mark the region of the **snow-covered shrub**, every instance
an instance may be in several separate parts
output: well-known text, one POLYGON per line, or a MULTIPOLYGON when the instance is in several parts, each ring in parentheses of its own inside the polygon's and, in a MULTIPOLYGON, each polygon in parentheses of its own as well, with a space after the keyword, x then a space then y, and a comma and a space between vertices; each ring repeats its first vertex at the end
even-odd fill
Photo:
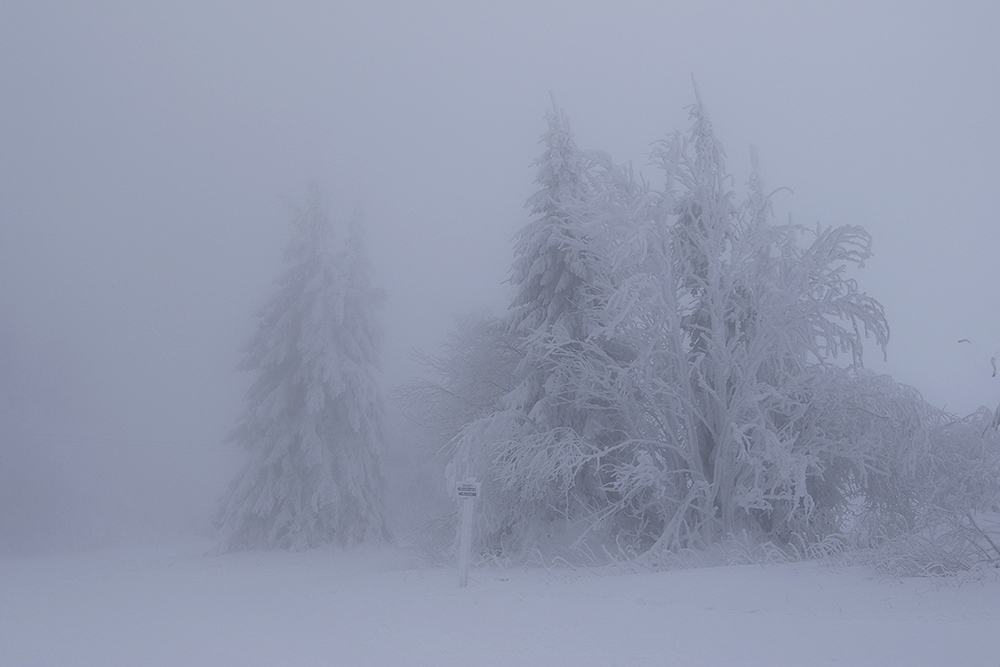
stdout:
POLYGON ((886 503, 878 493, 885 488, 883 483, 873 489, 867 489, 859 499, 864 500, 851 515, 848 539, 852 549, 848 554, 850 560, 864 563, 879 571, 899 576, 938 576, 996 571, 1000 561, 1000 439, 994 425, 995 413, 983 408, 963 418, 924 403, 920 409, 923 431, 902 452, 904 460, 897 462, 899 473, 892 481, 892 502, 886 503))
POLYGON ((403 416, 413 425, 426 431, 438 445, 431 457, 443 455, 450 460, 451 454, 443 444, 452 441, 466 424, 497 409, 500 401, 517 383, 516 372, 522 353, 515 337, 508 332, 503 322, 489 316, 465 316, 457 318, 454 327, 441 347, 440 353, 434 355, 422 353, 417 356, 428 375, 396 389, 392 397, 403 416))
MULTIPOLYGON (((516 370, 523 355, 515 339, 500 320, 486 316, 460 316, 437 355, 421 354, 419 358, 428 375, 397 388, 392 398, 407 428, 407 448, 414 460, 422 461, 423 470, 433 469, 436 487, 421 490, 454 507, 448 497, 455 494, 454 460, 455 454, 453 443, 463 427, 481 417, 497 410, 503 397, 517 384, 516 370)), ((453 547, 457 516, 444 511, 440 516, 410 527, 409 539, 435 559, 453 547)))
POLYGON ((984 407, 962 419, 939 411, 930 431, 930 440, 927 455, 921 458, 917 477, 916 532, 894 546, 913 567, 932 574, 1000 566, 1000 435, 993 426, 994 414, 984 407))

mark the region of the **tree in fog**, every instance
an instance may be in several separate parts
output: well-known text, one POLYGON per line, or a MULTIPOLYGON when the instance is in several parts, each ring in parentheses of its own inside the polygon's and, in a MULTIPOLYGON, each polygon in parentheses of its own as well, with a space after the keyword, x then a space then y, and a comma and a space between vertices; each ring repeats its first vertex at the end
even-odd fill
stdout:
POLYGON ((231 437, 250 457, 225 496, 218 521, 223 531, 224 547, 231 550, 275 547, 301 549, 331 542, 345 544, 384 539, 383 484, 379 466, 382 408, 377 381, 379 330, 375 317, 383 295, 372 286, 361 237, 360 220, 352 221, 346 240, 338 244, 322 192, 313 186, 306 207, 293 210, 292 238, 285 251, 286 270, 277 282, 277 293, 259 312, 257 331, 245 347, 241 369, 256 374, 231 437))
POLYGON ((884 349, 889 333, 882 308, 847 272, 870 258, 871 237, 858 226, 808 229, 773 223, 756 160, 746 200, 737 203, 710 120, 700 101, 692 107, 692 128, 661 143, 653 155, 666 180, 657 191, 603 155, 578 150, 560 114, 552 114, 539 169, 540 192, 529 202, 534 218, 519 235, 512 278, 516 294, 507 322, 524 354, 517 385, 499 401, 497 409, 466 424, 456 439, 455 475, 476 475, 485 481, 484 539, 495 548, 524 548, 568 529, 579 540, 598 538, 632 550, 670 549, 711 544, 741 531, 778 540, 818 540, 839 529, 852 500, 860 497, 906 514, 901 476, 912 464, 907 443, 923 436, 917 398, 896 383, 880 381, 863 371, 863 339, 870 335, 884 349))
POLYGON ((510 389, 496 404, 496 409, 468 423, 455 440, 456 452, 453 475, 483 477, 490 500, 484 507, 484 540, 496 549, 531 544, 580 527, 579 521, 607 508, 606 472, 614 465, 624 430, 621 412, 613 396, 616 369, 633 355, 617 336, 599 335, 607 300, 600 287, 608 282, 614 217, 633 184, 627 171, 613 165, 607 155, 578 149, 564 115, 555 107, 548 117, 549 130, 543 137, 544 152, 536 164, 539 189, 527 203, 534 219, 518 233, 511 279, 515 292, 511 308, 502 325, 521 356, 510 389))
POLYGON ((669 178, 658 208, 661 224, 652 234, 667 241, 646 246, 667 251, 654 265, 662 267, 656 275, 633 274, 666 287, 670 293, 648 305, 671 313, 660 335, 674 338, 666 355, 641 361, 654 369, 666 362, 654 380, 661 397, 650 404, 663 421, 682 414, 685 418, 658 434, 666 446, 650 452, 651 467, 669 479, 668 511, 659 541, 664 546, 713 540, 743 529, 776 537, 796 532, 816 538, 835 530, 853 486, 866 487, 875 475, 892 476, 884 450, 897 444, 881 420, 869 425, 863 412, 841 411, 834 397, 861 391, 863 337, 870 335, 884 348, 889 332, 881 304, 863 292, 846 272, 851 265, 861 267, 871 255, 871 237, 859 226, 807 229, 773 223, 755 158, 747 200, 737 206, 709 117, 700 102, 693 107, 691 132, 662 144, 656 155, 669 178), (846 353, 850 358, 838 365, 837 358, 846 353))

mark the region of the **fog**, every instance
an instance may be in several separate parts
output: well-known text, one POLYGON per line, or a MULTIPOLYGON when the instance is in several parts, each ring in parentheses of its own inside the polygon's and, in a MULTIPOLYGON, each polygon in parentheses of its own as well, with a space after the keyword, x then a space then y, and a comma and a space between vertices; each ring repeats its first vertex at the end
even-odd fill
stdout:
MULTIPOLYGON (((806 225, 861 224, 874 235, 876 256, 858 277, 863 289, 883 302, 893 331, 887 361, 871 346, 867 365, 918 388, 930 402, 959 413, 1000 402, 1000 378, 991 377, 990 353, 1000 347, 999 283, 1000 211, 1000 46, 995 37, 1000 8, 986 3, 841 2, 675 3, 349 3, 293 2, 271 7, 233 3, 49 3, 12 0, 0 8, 0 554, 94 547, 206 530, 217 498, 242 459, 225 441, 250 378, 235 372, 239 351, 279 270, 288 217, 283 196, 301 200, 310 180, 324 185, 338 216, 363 209, 376 280, 387 292, 383 365, 386 392, 420 372, 412 351, 432 352, 460 313, 505 309, 513 233, 523 224, 551 92, 569 115, 578 143, 645 169, 651 142, 687 126, 695 76, 738 184, 747 181, 750 144, 759 145, 768 186, 792 189, 775 196, 778 215, 806 225)), ((393 452, 405 451, 406 432, 391 430, 393 452)))

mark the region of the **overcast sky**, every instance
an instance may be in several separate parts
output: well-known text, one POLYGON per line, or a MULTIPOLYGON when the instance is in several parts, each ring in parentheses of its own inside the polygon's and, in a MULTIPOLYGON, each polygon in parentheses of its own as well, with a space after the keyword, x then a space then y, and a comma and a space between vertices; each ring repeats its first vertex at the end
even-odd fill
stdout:
POLYGON ((777 198, 778 214, 806 225, 862 224, 874 235, 876 256, 859 276, 861 286, 885 305, 892 332, 887 365, 871 346, 868 364, 920 389, 928 400, 961 413, 1000 401, 1000 378, 991 378, 990 353, 1000 347, 1000 39, 1000 5, 990 2, 478 2, 78 3, 8 0, 0 5, 0 357, 31 389, 32 416, 18 426, 21 432, 103 457, 95 443, 116 443, 116 453, 170 450, 172 467, 226 465, 200 452, 213 451, 233 422, 249 379, 233 373, 239 350, 278 270, 288 221, 281 195, 302 199, 311 179, 327 188, 339 216, 362 207, 377 281, 388 291, 384 361, 387 388, 415 374, 411 348, 432 351, 458 313, 506 307, 512 236, 524 222, 551 91, 568 115, 580 147, 600 149, 644 169, 652 141, 686 127, 694 74, 739 186, 747 181, 750 144, 759 146, 768 186, 793 189, 777 198))

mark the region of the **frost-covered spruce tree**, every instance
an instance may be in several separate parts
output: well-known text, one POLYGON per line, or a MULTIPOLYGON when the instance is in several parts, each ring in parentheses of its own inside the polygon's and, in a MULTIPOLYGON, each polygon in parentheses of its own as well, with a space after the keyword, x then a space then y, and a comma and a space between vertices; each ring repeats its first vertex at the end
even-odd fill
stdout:
POLYGON ((518 233, 511 278, 515 294, 506 325, 520 338, 525 355, 521 363, 522 381, 509 398, 508 404, 523 414, 524 424, 534 434, 548 436, 554 428, 567 427, 580 433, 585 417, 574 400, 564 354, 578 352, 593 329, 592 312, 598 296, 593 289, 596 275, 603 267, 602 248, 594 242, 600 233, 594 218, 593 200, 598 166, 594 158, 576 147, 565 116, 554 108, 548 117, 549 131, 543 138, 545 150, 539 161, 536 181, 542 188, 527 201, 534 219, 518 233))
POLYGON ((451 470, 455 476, 480 476, 491 500, 485 504, 484 542, 492 547, 509 549, 529 546, 584 519, 576 528, 584 530, 593 514, 606 506, 601 478, 601 458, 618 438, 615 410, 601 388, 608 379, 608 361, 625 350, 615 351, 612 342, 592 336, 603 309, 599 286, 608 267, 608 205, 607 184, 615 168, 605 156, 578 149, 565 118, 557 108, 548 115, 549 130, 543 137, 544 153, 537 163, 539 191, 527 201, 533 218, 518 234, 511 280, 516 295, 504 324, 522 356, 514 377, 515 384, 500 401, 498 409, 468 424, 455 440, 457 455, 451 470))
POLYGON ((250 455, 224 499, 218 520, 223 533, 224 550, 271 548, 304 549, 331 542, 345 545, 384 538, 383 483, 379 468, 382 409, 377 380, 379 331, 375 315, 383 295, 371 285, 358 220, 353 221, 346 241, 337 245, 323 193, 313 185, 306 207, 294 209, 292 238, 284 253, 287 269, 277 282, 278 292, 260 311, 257 330, 246 346, 241 369, 257 374, 230 438, 250 455))
POLYGON ((586 308, 579 300, 586 297, 592 271, 592 262, 588 260, 586 239, 592 234, 589 204, 594 188, 595 156, 586 153, 577 147, 564 114, 555 107, 547 116, 549 128, 542 140, 546 148, 538 161, 536 183, 542 187, 526 202, 534 219, 518 232, 511 278, 516 291, 509 320, 513 329, 527 333, 540 330, 559 331, 572 338, 581 339, 587 335, 586 308))

